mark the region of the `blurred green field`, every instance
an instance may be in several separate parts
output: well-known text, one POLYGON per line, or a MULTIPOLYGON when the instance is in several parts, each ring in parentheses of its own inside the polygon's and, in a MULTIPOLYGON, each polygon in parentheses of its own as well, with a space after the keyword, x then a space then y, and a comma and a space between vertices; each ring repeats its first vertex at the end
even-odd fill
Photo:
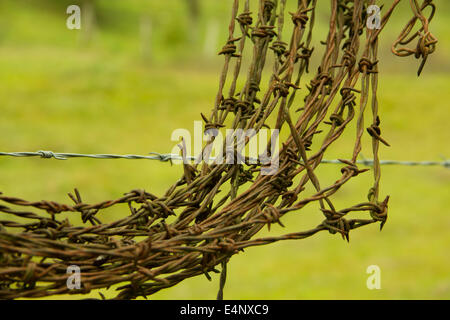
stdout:
MULTIPOLYGON (((204 57, 201 50, 203 35, 193 45, 184 29, 187 19, 182 1, 168 0, 166 8, 158 1, 143 1, 148 5, 142 7, 135 2, 103 1, 97 1, 98 27, 90 43, 80 42, 80 32, 65 29, 65 1, 2 1, 0 8, 0 93, 1 100, 0 152, 50 150, 60 152, 142 154, 153 152, 169 153, 176 143, 170 140, 172 130, 179 128, 193 129, 193 120, 199 120, 200 112, 208 113, 214 102, 222 57, 204 57), (151 57, 141 55, 137 21, 143 10, 147 10, 155 24, 151 57)), ((230 259, 225 299, 450 299, 450 170, 442 167, 412 167, 384 166, 382 173, 381 195, 391 195, 388 222, 380 234, 377 224, 353 231, 349 244, 336 235, 322 233, 305 240, 279 243, 248 249, 230 259), (374 264, 381 267, 381 290, 368 290, 366 268, 374 264)), ((449 105, 450 97, 450 30, 450 4, 443 1, 441 11, 430 26, 440 41, 438 51, 431 57, 422 77, 415 76, 419 62, 412 58, 402 59, 391 57, 389 44, 410 12, 402 11, 382 40, 379 96, 383 135, 391 144, 390 148, 382 147, 380 154, 382 159, 409 160, 439 160, 450 155, 449 105)), ((118 197, 131 189, 144 189, 160 195, 181 175, 182 167, 164 163, 135 160, 97 160, 75 159, 68 161, 0 158, 0 191, 7 195, 36 200, 46 199, 69 203, 68 193, 77 186, 86 202, 92 203, 118 197)), ((189 279, 150 298, 156 299, 214 299, 218 288, 218 275, 212 283, 203 277, 189 279)), ((287 228, 273 227, 271 234, 292 232, 315 226, 321 221, 321 213, 313 206, 289 215, 282 219, 287 228)), ((336 194, 336 203, 343 206, 362 202, 366 197, 372 177, 368 174, 357 177, 336 194)), ((202 1, 203 16, 198 28, 205 31, 212 16, 220 25, 218 45, 225 37, 229 11, 222 1, 202 1)), ((349 157, 354 137, 352 130, 329 151, 327 158, 349 157)), ((336 179, 340 166, 324 165, 317 175, 325 184, 336 179)), ((116 208, 99 217, 102 221, 114 220, 127 210, 122 211, 116 208)), ((324 26, 318 32, 324 39, 324 26)), ((112 298, 114 292, 103 292, 112 298)), ((370 150, 362 151, 369 158, 370 150)))

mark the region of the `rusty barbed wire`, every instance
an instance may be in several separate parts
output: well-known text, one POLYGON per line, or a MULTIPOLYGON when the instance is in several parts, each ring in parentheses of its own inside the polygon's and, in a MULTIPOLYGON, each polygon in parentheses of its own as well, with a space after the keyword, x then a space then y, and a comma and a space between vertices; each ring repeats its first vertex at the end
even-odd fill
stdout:
POLYGON ((407 56, 414 55, 416 59, 422 58, 422 61, 418 70, 418 75, 420 75, 429 55, 435 51, 438 40, 429 30, 429 24, 435 15, 436 7, 432 0, 423 1, 422 5, 418 4, 417 0, 411 0, 410 3, 414 16, 407 24, 397 39, 392 46, 392 51, 395 55, 404 57, 407 56), (421 24, 420 29, 411 35, 413 29, 418 20, 421 24), (407 46, 415 40, 417 38, 419 39, 415 48, 408 48, 407 46), (430 8, 430 14, 428 18, 422 13, 426 8, 430 8), (400 44, 404 47, 399 47, 400 44))
MULTIPOLYGON (((84 201, 76 188, 69 196, 72 205, 51 201, 30 201, 0 194, 0 299, 47 297, 51 295, 88 293, 96 289, 105 289, 115 286, 117 300, 145 297, 195 276, 204 275, 211 280, 210 273, 220 273, 217 267, 222 266, 218 298, 223 298, 227 266, 231 257, 249 247, 292 239, 304 239, 323 231, 340 235, 349 242, 350 230, 376 223, 383 227, 387 220, 389 196, 380 197, 381 161, 378 156, 380 144, 389 145, 382 133, 377 100, 378 68, 380 62, 377 57, 378 37, 400 1, 395 0, 388 6, 379 29, 367 29, 365 22, 367 7, 375 1, 331 0, 329 27, 322 58, 312 79, 307 85, 302 76, 313 69, 310 58, 318 52, 312 45, 317 0, 301 0, 287 20, 286 0, 255 0, 255 13, 250 12, 250 0, 233 0, 228 38, 220 53, 225 61, 219 80, 219 87, 210 117, 203 116, 207 128, 219 128, 230 122, 233 129, 287 128, 291 135, 280 145, 279 168, 271 175, 261 175, 264 165, 183 163, 183 176, 171 186, 164 195, 158 196, 143 190, 133 190, 115 199, 93 204, 84 201), (339 160, 341 177, 332 184, 324 186, 315 174, 316 168, 321 164, 328 149, 338 139, 351 121, 356 123, 357 132, 351 160, 339 160), (264 225, 282 224, 283 215, 300 210, 313 203, 318 203, 324 219, 322 223, 307 230, 276 236, 255 238, 264 225), (333 203, 333 196, 349 181, 371 169, 359 169, 360 164, 373 165, 374 182, 368 191, 367 200, 347 208, 337 208, 333 203), (72 290, 67 287, 67 267, 78 265, 82 273, 81 289, 72 290), (250 41, 253 50, 245 80, 240 88, 244 48, 250 41), (127 212, 118 221, 102 222, 108 209, 122 205, 127 212), (373 160, 359 160, 363 138, 371 138, 373 160), (290 20, 290 39, 283 39, 283 31, 290 20), (296 97, 296 91, 308 89, 303 102, 296 97), (264 73, 270 66, 273 72, 265 86, 264 73), (371 108, 371 122, 367 127, 364 116, 371 108), (274 64, 270 65, 266 61, 273 54, 274 64), (354 212, 359 212, 358 218, 351 218, 354 212), (303 193, 308 188, 313 192, 303 193)), ((424 63, 436 44, 428 30, 430 18, 425 18, 422 11, 433 2, 426 0, 418 7, 416 0, 410 0, 415 19, 422 22, 423 28, 416 54, 424 63)), ((7 156, 39 156, 45 158, 69 158, 77 154, 58 154, 47 151, 35 153, 12 153, 7 156)), ((121 156, 129 159, 171 160, 165 155, 153 154, 148 156, 121 156)), ((405 35, 410 33, 410 21, 396 43, 406 45, 405 35)), ((188 158, 183 140, 180 145, 182 159, 188 158)), ((118 155, 98 155, 114 158, 118 155)))

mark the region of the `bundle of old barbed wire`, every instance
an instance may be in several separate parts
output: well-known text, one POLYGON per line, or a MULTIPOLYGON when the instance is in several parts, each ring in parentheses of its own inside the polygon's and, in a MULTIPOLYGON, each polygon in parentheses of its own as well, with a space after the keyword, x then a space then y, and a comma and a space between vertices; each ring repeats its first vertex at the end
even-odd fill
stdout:
MULTIPOLYGON (((297 11, 290 13, 290 38, 286 43, 282 37, 286 18, 286 0, 256 0, 257 12, 251 14, 249 0, 233 0, 228 42, 220 53, 225 60, 213 111, 209 117, 204 116, 206 128, 222 128, 228 118, 232 118, 232 128, 260 130, 264 125, 279 130, 285 125, 291 133, 279 148, 279 169, 272 175, 261 175, 262 164, 184 163, 184 175, 161 198, 143 190, 134 190, 117 199, 94 204, 84 203, 78 191, 68 195, 75 204, 62 204, 51 201, 30 202, 0 194, 2 216, 0 220, 0 298, 11 299, 24 297, 31 298, 62 294, 88 293, 92 290, 116 285, 117 299, 130 299, 151 294, 174 285, 187 278, 219 271, 215 268, 221 264, 222 273, 218 298, 222 298, 228 259, 245 248, 288 239, 302 239, 326 230, 348 240, 350 230, 376 222, 385 223, 387 218, 388 196, 380 200, 380 168, 378 156, 379 143, 388 144, 381 136, 377 97, 378 65, 377 55, 378 37, 401 0, 395 0, 385 9, 378 29, 367 28, 367 8, 376 1, 331 0, 329 30, 321 63, 309 84, 303 84, 303 75, 311 70, 310 59, 313 53, 312 40, 317 0, 298 0, 297 11), (360 170, 356 163, 365 133, 372 140, 374 184, 369 189, 368 200, 347 208, 337 208, 332 201, 333 196, 345 183, 367 170, 360 170), (341 177, 331 185, 322 185, 315 173, 326 151, 337 140, 352 121, 356 121, 357 132, 351 160, 342 160, 341 177), (318 203, 324 216, 323 222, 309 230, 279 236, 253 238, 264 226, 279 222, 285 214, 298 211, 313 203, 318 203), (115 205, 128 205, 127 214, 121 219, 111 223, 102 223, 96 214, 115 205), (244 48, 249 42, 253 49, 245 84, 238 92, 244 48), (67 268, 73 264, 81 267, 81 289, 69 290, 67 268), (261 89, 262 73, 268 68, 266 62, 272 55, 275 59, 269 83, 265 90, 261 89), (85 225, 73 225, 69 219, 57 219, 61 212, 79 213, 85 225), (300 106, 295 97, 300 87, 309 91, 300 106), (353 212, 367 213, 366 218, 349 218, 353 212), (369 111, 371 124, 365 129, 364 115, 369 111), (303 192, 310 183, 314 193, 308 196, 303 192), (276 123, 270 126, 267 119, 276 114, 276 123)), ((416 0, 409 0, 414 15, 393 45, 393 52, 400 56, 414 55, 424 62, 434 50, 437 41, 428 29, 435 10, 434 4, 428 0, 419 5, 416 0), (432 13, 426 17, 422 11, 426 9, 432 13)))

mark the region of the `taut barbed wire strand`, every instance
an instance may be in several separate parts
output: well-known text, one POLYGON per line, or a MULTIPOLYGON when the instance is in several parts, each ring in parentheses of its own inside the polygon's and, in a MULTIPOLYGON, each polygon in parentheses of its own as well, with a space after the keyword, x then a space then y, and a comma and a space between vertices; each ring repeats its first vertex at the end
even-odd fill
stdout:
MULTIPOLYGON (((182 156, 175 154, 163 154, 155 152, 150 152, 149 155, 121 154, 91 154, 69 153, 61 153, 50 151, 38 151, 36 152, 0 152, 0 156, 17 157, 39 157, 45 159, 67 160, 73 158, 80 158, 103 159, 112 160, 117 159, 140 160, 155 160, 163 162, 169 162, 172 160, 183 160, 182 156)), ((395 160, 380 160, 380 165, 418 166, 441 166, 446 168, 450 168, 450 160, 435 161, 395 160)), ((372 166, 374 163, 374 159, 363 159, 355 161, 356 163, 368 166, 372 166)), ((342 164, 343 162, 338 159, 322 159, 320 162, 324 164, 342 164)), ((186 155, 185 158, 189 160, 194 161, 197 157, 186 155)), ((214 161, 215 157, 211 157, 210 160, 214 161)))

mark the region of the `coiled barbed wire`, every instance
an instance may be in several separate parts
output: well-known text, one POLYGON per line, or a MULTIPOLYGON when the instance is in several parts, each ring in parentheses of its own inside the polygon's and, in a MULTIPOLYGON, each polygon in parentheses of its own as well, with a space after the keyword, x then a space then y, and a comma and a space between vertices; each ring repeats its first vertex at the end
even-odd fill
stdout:
MULTIPOLYGON (((183 175, 161 197, 143 190, 133 190, 118 198, 94 204, 84 202, 78 189, 68 195, 73 204, 65 204, 52 201, 30 201, 0 194, 0 298, 5 299, 44 297, 49 295, 89 293, 93 290, 117 285, 117 300, 144 297, 177 284, 187 278, 220 272, 216 267, 223 266, 218 298, 222 300, 226 274, 226 266, 232 256, 249 247, 268 244, 278 241, 307 238, 323 231, 339 235, 348 242, 351 230, 375 223, 383 227, 387 220, 389 196, 380 196, 381 162, 378 156, 380 144, 389 145, 382 134, 377 97, 378 73, 378 38, 400 1, 393 0, 382 16, 380 29, 367 29, 365 21, 367 5, 373 5, 375 1, 332 0, 330 8, 329 30, 322 59, 310 84, 304 83, 303 75, 313 69, 310 58, 315 52, 312 43, 317 0, 300 0, 291 15, 289 39, 283 39, 286 11, 286 0, 255 0, 255 13, 250 13, 250 0, 233 0, 227 41, 221 53, 225 61, 219 80, 219 87, 210 117, 202 116, 206 128, 221 128, 231 114, 233 129, 254 129, 257 133, 262 127, 289 128, 290 136, 280 145, 279 168, 271 175, 261 175, 264 166, 258 164, 248 167, 238 164, 183 164, 183 175), (372 145, 374 182, 368 191, 367 200, 346 208, 338 208, 333 202, 333 197, 344 185, 369 170, 358 168, 363 138, 370 138, 372 145), (340 138, 350 122, 356 122, 356 137, 351 160, 339 160, 341 177, 332 184, 324 186, 315 173, 330 146, 340 138), (309 229, 279 236, 255 237, 262 228, 281 221, 286 214, 300 210, 313 203, 318 203, 324 219, 320 224, 309 229), (78 265, 82 274, 81 288, 73 290, 67 286, 68 267, 78 265), (109 208, 122 205, 127 207, 123 217, 111 223, 102 222, 102 213, 109 208), (247 73, 241 72, 244 47, 250 42, 254 48, 247 73), (271 49, 275 63, 267 86, 262 83, 271 49), (296 92, 305 88, 309 91, 303 101, 296 100, 296 92), (80 215, 83 225, 74 224, 73 217, 80 215), (368 127, 364 116, 369 112, 371 117, 368 127), (243 85, 238 87, 240 77, 246 77, 243 85), (269 116, 276 115, 275 123, 270 123, 269 116), (303 192, 308 187, 313 189, 312 194, 303 192)), ((422 22, 424 35, 419 37, 416 57, 423 60, 419 72, 436 45, 428 30, 432 16, 426 18, 421 10, 433 1, 425 0, 420 8, 415 0, 410 0, 415 19, 422 22)), ((42 151, 34 154, 13 153, 12 156, 37 156, 48 158, 67 159, 78 154, 61 154, 42 151)), ((411 21, 402 33, 397 44, 405 44, 404 34, 410 33, 411 21)), ((165 155, 154 154, 147 159, 170 161, 165 155)), ((188 157, 183 140, 180 145, 182 159, 188 157)))

